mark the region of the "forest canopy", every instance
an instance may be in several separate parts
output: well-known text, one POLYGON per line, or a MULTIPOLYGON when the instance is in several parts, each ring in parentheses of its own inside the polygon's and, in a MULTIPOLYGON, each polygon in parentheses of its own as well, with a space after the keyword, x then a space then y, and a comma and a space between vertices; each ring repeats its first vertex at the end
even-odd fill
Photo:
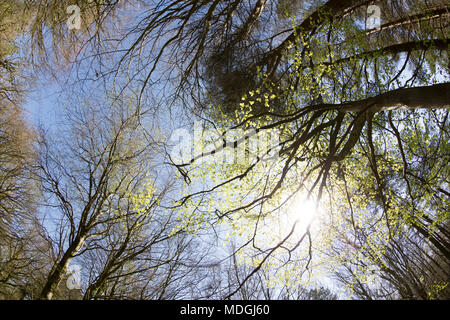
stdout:
POLYGON ((447 1, 391 0, 294 0, 170 0, 3 0, 0 4, 0 274, 0 299, 83 299, 87 300, 268 299, 310 300, 321 299, 407 300, 450 299, 449 119, 450 99, 449 21, 450 7, 447 1), (36 107, 35 91, 49 92, 43 103, 36 107), (39 115, 39 121, 27 118, 29 114, 39 115), (57 110, 54 121, 48 110, 57 110), (52 89, 59 98, 51 100, 52 89))

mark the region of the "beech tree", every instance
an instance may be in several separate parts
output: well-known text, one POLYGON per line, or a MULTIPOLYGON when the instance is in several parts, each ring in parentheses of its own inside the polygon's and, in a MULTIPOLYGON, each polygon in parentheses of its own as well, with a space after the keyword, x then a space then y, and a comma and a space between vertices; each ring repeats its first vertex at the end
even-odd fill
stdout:
MULTIPOLYGON (((44 299, 52 299, 71 261, 82 259, 89 267, 89 282, 85 286, 85 299, 180 297, 186 293, 152 277, 156 272, 176 284, 181 274, 190 274, 191 296, 209 298, 225 293, 225 298, 270 296, 259 278, 265 269, 282 270, 285 279, 297 279, 296 286, 326 264, 331 264, 337 277, 355 298, 448 298, 448 266, 450 262, 448 223, 448 111, 450 104, 448 2, 441 0, 424 1, 412 0, 328 0, 138 1, 126 9, 120 1, 79 1, 81 28, 68 30, 68 1, 23 1, 32 60, 55 70, 53 62, 61 58, 59 67, 69 71, 65 80, 87 91, 95 87, 118 93, 103 107, 81 104, 73 111, 62 142, 52 142, 44 132, 39 143, 38 179, 47 198, 48 215, 58 218, 43 238, 49 240, 55 254, 40 296, 44 299), (229 232, 225 239, 238 239, 229 270, 234 272, 225 291, 216 281, 215 262, 194 274, 191 267, 202 259, 181 264, 194 236, 209 230, 214 237, 229 232), (184 114, 188 121, 200 120, 203 132, 196 131, 193 145, 184 146, 189 156, 176 162, 166 140, 160 140, 148 126, 150 113, 154 118, 184 114), (158 188, 144 176, 155 148, 166 151, 167 160, 178 174, 178 199, 160 206, 170 188, 158 188), (149 253, 161 243, 168 244, 158 257, 149 253), (127 105, 122 98, 131 89, 134 103, 127 105), (148 95, 165 102, 148 107, 148 95), (372 284, 371 269, 383 285, 372 284), (144 240, 148 227, 156 233, 144 240), (49 30, 52 38, 46 38, 44 30, 49 30), (161 206, 171 214, 160 213, 161 206)), ((2 67, 12 75, 14 63, 3 59, 2 67)), ((4 7, 10 11, 16 4, 9 0, 4 7)), ((1 95, 7 91, 2 77, 0 84, 1 95)))
MULTIPOLYGON (((232 225, 237 234, 246 234, 244 243, 260 252, 260 260, 255 265, 255 274, 274 252, 291 257, 293 250, 303 246, 306 256, 304 268, 310 268, 314 252, 313 234, 309 228, 301 235, 294 234, 295 224, 268 246, 265 236, 271 236, 262 225, 279 218, 285 204, 291 203, 295 194, 304 193, 311 197, 329 213, 329 221, 336 220, 336 211, 342 211, 349 215, 356 211, 370 208, 373 213, 382 213, 380 219, 387 227, 386 238, 395 238, 403 228, 410 228, 425 237, 444 260, 448 261, 448 239, 429 229, 431 225, 444 230, 447 219, 447 157, 446 153, 449 99, 448 66, 448 44, 447 5, 439 1, 425 4, 415 1, 404 1, 400 7, 398 2, 381 1, 382 23, 377 28, 367 29, 364 17, 368 3, 363 1, 329 1, 321 5, 317 4, 298 21, 294 19, 291 33, 276 45, 261 54, 253 61, 237 60, 236 69, 244 61, 247 70, 255 70, 252 90, 236 93, 241 98, 228 109, 228 101, 202 112, 202 117, 214 122, 204 124, 210 130, 216 130, 216 138, 207 140, 213 148, 199 153, 186 163, 174 163, 188 183, 209 173, 199 192, 197 183, 176 205, 186 208, 186 219, 200 225, 206 221, 214 221, 232 225), (276 129, 280 141, 258 157, 246 162, 223 162, 223 154, 247 148, 245 135, 235 136, 231 131, 264 133, 276 129), (205 196, 216 201, 214 207, 203 200, 205 196), (274 152, 278 155, 274 162, 268 156, 274 152), (195 214, 190 208, 198 208, 195 214)), ((219 88, 213 92, 213 101, 217 101, 217 90, 223 90, 225 99, 230 89, 220 85, 216 78, 212 79, 219 88)), ((330 236, 334 227, 329 223, 329 228, 321 231, 330 236)), ((331 239, 318 241, 316 251, 331 239)))

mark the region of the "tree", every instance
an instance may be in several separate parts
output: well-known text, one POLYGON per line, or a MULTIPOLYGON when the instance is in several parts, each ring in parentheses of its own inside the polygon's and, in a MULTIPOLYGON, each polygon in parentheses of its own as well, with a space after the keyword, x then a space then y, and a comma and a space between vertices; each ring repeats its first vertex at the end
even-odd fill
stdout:
MULTIPOLYGON (((354 206, 351 217, 346 218, 347 228, 342 228, 336 242, 330 252, 332 256, 340 255, 342 259, 342 267, 337 270, 336 277, 356 297, 360 299, 448 299, 448 273, 449 261, 445 256, 439 243, 446 245, 449 239, 448 228, 448 219, 440 210, 448 210, 446 205, 438 195, 432 195, 429 203, 420 198, 431 197, 427 195, 415 199, 415 208, 409 208, 410 211, 404 211, 407 207, 402 206, 397 213, 403 217, 395 222, 393 218, 388 226, 381 212, 371 211, 369 216, 356 207, 361 202, 355 194, 350 194, 354 206), (427 208, 422 212, 416 209, 424 202, 427 208), (403 218, 407 223, 401 222, 403 218)), ((419 190, 423 191, 427 186, 420 186, 419 190)))
MULTIPOLYGON (((48 237, 52 240, 55 256, 40 295, 41 299, 52 299, 71 262, 80 259, 86 253, 95 254, 98 261, 88 263, 90 276, 84 295, 86 299, 109 297, 130 297, 124 293, 119 294, 113 290, 124 290, 124 281, 131 281, 145 272, 150 283, 152 273, 164 269, 169 273, 169 281, 171 271, 164 268, 165 263, 172 265, 171 257, 177 260, 186 246, 186 241, 171 233, 176 216, 172 213, 163 213, 160 207, 161 201, 170 188, 170 184, 165 185, 163 180, 157 181, 152 178, 152 160, 157 150, 156 144, 150 146, 137 126, 137 114, 130 97, 121 96, 102 102, 91 100, 67 108, 67 122, 54 142, 48 134, 41 133, 40 140, 38 170, 47 201, 43 224, 48 225, 48 237), (176 250, 171 249, 171 242, 180 242, 176 250)), ((144 279, 140 285, 146 284, 144 279)))
POLYGON ((195 241, 190 235, 183 233, 171 235, 176 219, 175 212, 165 212, 160 206, 163 199, 161 194, 147 205, 142 205, 148 201, 147 194, 138 194, 129 207, 121 208, 125 213, 121 214, 122 219, 114 223, 110 222, 109 230, 101 236, 88 240, 84 249, 79 253, 84 257, 82 265, 88 275, 88 279, 83 298, 88 300, 95 299, 175 299, 183 296, 191 285, 190 281, 198 271, 191 266, 199 266, 205 258, 205 254, 192 253, 195 241), (139 207, 133 209, 137 202, 139 207))
MULTIPOLYGON (((2 252, 2 285, 19 287, 24 293, 19 298, 27 297, 49 299, 67 298, 63 287, 67 271, 72 261, 82 261, 92 250, 107 261, 84 260, 89 268, 89 282, 85 284, 85 299, 147 298, 165 298, 185 295, 189 287, 195 285, 195 267, 206 255, 193 256, 186 253, 193 244, 193 240, 183 232, 171 232, 177 220, 176 211, 165 212, 160 206, 163 197, 170 189, 170 183, 160 185, 162 178, 157 182, 145 175, 150 172, 149 161, 155 154, 161 141, 149 142, 136 121, 142 121, 148 111, 134 110, 131 104, 124 106, 123 96, 110 98, 108 108, 104 104, 90 105, 86 101, 74 108, 66 107, 67 120, 56 139, 52 139, 50 132, 40 131, 37 164, 28 159, 34 170, 30 175, 42 185, 44 206, 39 208, 39 219, 30 220, 34 224, 28 227, 24 221, 15 224, 25 230, 12 241, 4 244, 11 247, 2 252), (39 251, 49 253, 45 257, 38 255, 39 251), (40 273, 30 272, 31 265, 40 273), (145 194, 138 193, 140 188, 145 188, 145 194), (17 249, 10 246, 16 241, 17 249)), ((86 36, 95 22, 100 27, 102 20, 120 6, 118 2, 111 4, 100 1, 79 2, 83 19, 82 29, 78 35, 66 30, 66 8, 69 2, 49 3, 45 1, 25 1, 25 7, 13 2, 7 4, 8 14, 25 11, 23 28, 31 37, 31 58, 50 64, 49 56, 62 54, 64 62, 70 60, 76 53, 73 48, 83 40, 75 35, 86 36), (53 47, 47 48, 48 42, 44 35, 43 29, 51 30, 53 47)), ((5 135, 3 148, 22 147, 22 141, 14 141, 5 135)), ((5 179, 5 186, 20 189, 22 181, 9 181, 5 179)), ((17 159, 21 160, 31 154, 24 148, 17 151, 17 159)), ((13 127, 12 115, 3 110, 8 118, 2 124, 13 127)), ((16 199, 17 207, 25 205, 27 198, 16 199)), ((4 195, 11 196, 9 188, 4 195)))
MULTIPOLYGON (((206 142, 216 142, 212 149, 194 156, 191 161, 175 164, 187 183, 201 175, 195 163, 204 158, 200 171, 211 173, 210 178, 214 183, 200 190, 189 193, 176 204, 181 207, 193 206, 209 212, 208 219, 215 221, 226 220, 239 229, 246 220, 248 243, 254 246, 259 224, 280 212, 279 208, 290 200, 290 196, 302 190, 322 202, 333 213, 338 207, 349 215, 354 210, 353 193, 366 197, 362 205, 383 213, 382 221, 388 226, 388 238, 396 237, 396 224, 409 226, 428 239, 440 255, 448 262, 448 241, 426 227, 421 220, 445 230, 446 209, 447 143, 448 109, 450 105, 448 75, 445 71, 448 64, 448 30, 444 23, 446 4, 438 1, 426 4, 410 1, 399 8, 396 2, 384 1, 379 3, 387 18, 377 30, 365 30, 361 12, 366 9, 366 3, 361 1, 329 1, 321 6, 315 5, 310 13, 294 24, 291 34, 277 45, 261 55, 252 64, 258 70, 257 83, 253 89, 242 95, 238 106, 231 112, 218 106, 203 113, 203 117, 215 123, 207 128, 216 131, 216 137, 206 142), (227 147, 231 149, 248 148, 244 133, 237 137, 229 132, 239 129, 243 132, 266 132, 277 128, 280 142, 269 147, 268 151, 277 151, 278 159, 271 163, 263 162, 269 157, 263 153, 252 162, 228 163, 214 170, 227 147), (216 200, 215 210, 208 209, 209 203, 202 200, 209 195, 216 200), (348 186, 339 193, 334 186, 344 183, 348 186), (435 69, 441 70, 442 79, 434 79, 435 69)), ((312 237, 309 228, 302 237, 289 237, 293 234, 294 227, 290 234, 265 249, 261 249, 261 258, 254 268, 256 272, 274 251, 286 251, 290 253, 302 243, 311 248, 312 237), (289 239, 297 239, 288 246, 289 239)))
POLYGON ((6 104, 17 103, 22 95, 24 90, 23 68, 24 59, 20 58, 17 53, 19 48, 16 43, 17 38, 24 33, 27 16, 16 14, 24 8, 21 4, 16 1, 4 0, 0 5, 0 29, 2 33, 0 37, 0 68, 1 72, 0 77, 0 102, 2 105, 6 104))
MULTIPOLYGON (((330 256, 336 265, 343 264, 337 275, 344 284, 352 284, 357 296, 368 298, 390 297, 425 298, 446 296, 446 270, 450 261, 448 230, 448 111, 450 104, 448 75, 448 5, 445 1, 381 0, 373 3, 365 0, 293 1, 141 1, 145 10, 121 10, 119 1, 77 1, 82 17, 82 27, 79 31, 67 30, 67 0, 54 4, 47 0, 25 1, 26 26, 31 38, 32 59, 48 64, 62 57, 75 69, 65 80, 81 82, 78 89, 106 88, 119 94, 107 98, 107 107, 100 103, 72 110, 61 141, 53 142, 43 133, 40 142, 39 176, 48 202, 47 213, 54 221, 42 238, 52 240, 53 263, 40 297, 52 299, 71 261, 84 258, 90 274, 84 298, 179 297, 185 292, 158 280, 144 284, 158 271, 177 283, 175 273, 192 272, 179 261, 192 239, 184 233, 198 233, 209 228, 229 230, 240 242, 235 251, 244 251, 244 267, 233 263, 229 270, 234 272, 225 291, 215 281, 217 264, 191 275, 191 297, 214 297, 226 291, 226 296, 256 297, 267 292, 259 277, 264 267, 299 276, 321 266, 330 256), (147 127, 150 113, 156 118, 161 105, 148 108, 150 94, 160 99, 177 114, 196 115, 205 130, 195 136, 194 154, 180 164, 168 153, 168 159, 184 181, 179 199, 170 204, 168 217, 158 210, 165 188, 155 190, 154 183, 145 183, 148 164, 156 147, 163 145, 147 127), (385 292, 364 283, 360 269, 370 265, 388 286, 385 292), (316 211, 321 230, 304 216, 292 219, 293 211, 316 211), (141 238, 156 221, 163 224, 148 243, 141 238), (159 257, 149 254, 160 241, 166 246, 159 257), (314 199, 316 209, 306 208, 297 198, 314 199), (132 19, 118 24, 119 13, 132 15, 132 19), (129 89, 134 93, 131 105, 124 100, 129 89), (44 38, 44 29, 51 30, 51 39, 44 38), (103 259, 86 258, 95 252, 103 259), (380 25, 376 22, 377 12, 381 13, 380 25), (145 209, 137 209, 137 198, 145 209), (146 260, 156 263, 145 267, 146 260), (408 257, 400 249, 409 251, 408 257)), ((9 0, 3 7, 10 11, 18 4, 9 0)), ((6 70, 13 70, 9 59, 6 70)), ((313 296, 324 292, 310 291, 313 296)))

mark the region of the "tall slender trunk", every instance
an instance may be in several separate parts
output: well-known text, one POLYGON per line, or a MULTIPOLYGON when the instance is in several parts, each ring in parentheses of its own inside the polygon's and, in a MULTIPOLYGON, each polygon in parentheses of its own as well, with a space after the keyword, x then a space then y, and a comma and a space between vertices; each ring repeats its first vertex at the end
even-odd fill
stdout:
POLYGON ((53 267, 41 292, 40 297, 41 300, 51 300, 62 279, 66 273, 69 265, 72 259, 75 255, 81 248, 84 243, 84 238, 78 238, 70 245, 59 262, 53 267))

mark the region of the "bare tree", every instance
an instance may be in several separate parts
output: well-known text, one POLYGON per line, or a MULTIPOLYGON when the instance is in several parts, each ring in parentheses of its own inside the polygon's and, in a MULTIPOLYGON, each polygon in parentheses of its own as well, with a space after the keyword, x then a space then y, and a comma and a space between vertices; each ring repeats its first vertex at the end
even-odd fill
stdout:
MULTIPOLYGON (((149 213, 143 211, 142 216, 133 207, 133 196, 144 183, 149 183, 146 174, 150 171, 152 146, 145 143, 137 128, 137 115, 130 104, 123 100, 117 100, 110 104, 94 104, 89 102, 69 108, 67 125, 53 143, 47 136, 41 134, 40 145, 39 175, 42 180, 44 190, 48 200, 48 223, 53 228, 51 235, 56 254, 51 271, 42 290, 41 298, 50 300, 73 258, 81 253, 87 242, 95 244, 94 239, 108 238, 111 228, 118 228, 123 222, 125 229, 128 222, 130 230, 123 235, 126 238, 138 236, 132 227, 138 225, 149 213)), ((164 194, 164 189, 155 193, 146 205, 151 209, 159 199, 158 193, 164 194)), ((128 245, 129 239, 121 245, 128 245)), ((122 254, 119 246, 119 255, 122 254)))

